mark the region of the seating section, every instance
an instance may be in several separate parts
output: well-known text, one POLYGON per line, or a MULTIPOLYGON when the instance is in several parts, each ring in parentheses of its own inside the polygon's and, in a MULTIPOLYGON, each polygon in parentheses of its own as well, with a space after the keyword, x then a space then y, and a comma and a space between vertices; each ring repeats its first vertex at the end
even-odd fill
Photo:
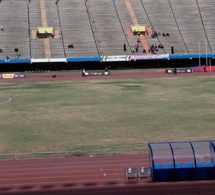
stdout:
POLYGON ((99 56, 98 49, 96 45, 96 41, 95 41, 87 9, 84 1, 76 0, 70 1, 72 0, 62 0, 64 1, 60 1, 58 5, 60 22, 61 24, 61 28, 63 39, 66 56, 67 57, 82 57, 95 56, 99 56), (74 48, 68 48, 68 45, 70 45, 73 44, 74 48))
POLYGON ((92 29, 97 45, 98 50, 100 55, 112 55, 131 54, 131 52, 125 52, 123 48, 123 45, 128 43, 127 42, 126 37, 123 30, 118 16, 114 5, 113 1, 107 0, 90 0, 88 4, 87 3, 87 8, 90 20, 92 25, 92 29))
POLYGON ((53 0, 46 0, 46 11, 47 21, 48 27, 53 27, 55 33, 56 38, 52 39, 50 39, 50 41, 51 57, 59 58, 61 57, 65 57, 63 41, 62 38, 63 38, 60 34, 61 30, 60 26, 60 22, 58 13, 57 6, 54 2, 53 4, 53 0))
POLYGON ((169 169, 173 168, 173 165, 171 164, 164 164, 163 168, 165 169, 169 169))
MULTIPOLYGON (((69 57, 84 57, 110 55, 131 55, 133 46, 137 43, 137 37, 132 35, 130 27, 133 25, 144 25, 148 29, 161 33, 161 36, 153 37, 145 35, 144 46, 159 45, 165 46, 156 52, 158 54, 171 54, 173 46, 175 54, 215 53, 215 27, 213 23, 215 18, 214 14, 215 0, 180 0, 182 1, 174 0, 146 0, 142 1, 138 0, 119 0, 115 1, 107 0, 92 0, 88 1, 72 0, 66 0, 60 1, 56 4, 56 0, 33 0, 29 1, 23 0, 5 0, 0 2, 0 43, 0 58, 4 59, 8 56, 11 58, 45 58, 48 56, 52 58, 69 57), (39 26, 46 26, 53 27, 57 34, 55 38, 49 38, 49 42, 35 37, 35 32, 39 26), (168 33, 170 36, 162 36, 162 33, 168 33), (67 47, 72 44, 73 48, 67 47), (127 46, 125 51, 123 45, 127 46), (15 52, 16 47, 19 51, 15 52)), ((139 51, 132 55, 143 55, 143 46, 141 41, 139 51)))
POLYGON ((204 167, 204 164, 201 162, 197 162, 196 166, 197 164, 197 167, 204 167))
POLYGON ((212 162, 207 162, 206 164, 205 162, 205 167, 214 167, 214 163, 212 162))
POLYGON ((29 35, 28 14, 28 10, 26 2, 26 0, 21 0, 17 1, 13 0, 8 0, 6 1, 1 1, 0 6, 0 24, 1 28, 0 33, 0 47, 2 50, 2 52, 0 52, 0 58, 4 59, 8 56, 10 58, 29 58, 30 54, 29 41, 29 35), (16 52, 14 51, 16 47, 20 51, 16 52))
POLYGON ((155 164, 154 167, 154 169, 162 169, 162 165, 160 164, 155 164))
POLYGON ((183 164, 181 163, 176 163, 175 168, 183 168, 183 164))
POLYGON ((184 166, 184 168, 193 168, 194 167, 193 163, 185 163, 184 166))
MULTIPOLYGON (((195 168, 195 165, 192 163, 188 162, 183 164, 181 163, 177 163, 175 164, 175 168, 195 168)), ((174 168, 172 164, 166 163, 168 164, 156 164, 154 165, 154 169, 169 169, 174 168)), ((196 165, 197 168, 202 167, 214 167, 215 165, 213 162, 206 162, 205 164, 201 162, 197 162, 196 165)))
POLYGON ((45 52, 44 41, 41 39, 37 39, 33 37, 33 32, 34 34, 38 27, 42 26, 42 19, 41 14, 40 1, 38 0, 34 1, 31 1, 29 5, 29 17, 30 23, 31 41, 31 58, 45 58, 45 52))

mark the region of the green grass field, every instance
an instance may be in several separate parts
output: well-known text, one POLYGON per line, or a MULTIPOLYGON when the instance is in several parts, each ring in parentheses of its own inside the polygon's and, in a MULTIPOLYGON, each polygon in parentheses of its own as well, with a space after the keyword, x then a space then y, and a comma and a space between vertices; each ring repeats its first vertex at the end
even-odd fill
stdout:
POLYGON ((7 158, 24 156, 37 157, 45 156, 41 153, 54 153, 54 155, 82 155, 124 153, 147 153, 147 142, 180 141, 203 140, 212 140, 215 136, 214 128, 215 124, 214 116, 215 110, 214 95, 215 97, 215 77, 192 77, 182 78, 177 77, 173 78, 140 79, 132 80, 85 81, 49 82, 51 83, 0 83, 0 135, 1 139, 0 146, 0 152, 2 155, 9 154, 7 158), (11 97, 12 101, 7 102, 11 97))

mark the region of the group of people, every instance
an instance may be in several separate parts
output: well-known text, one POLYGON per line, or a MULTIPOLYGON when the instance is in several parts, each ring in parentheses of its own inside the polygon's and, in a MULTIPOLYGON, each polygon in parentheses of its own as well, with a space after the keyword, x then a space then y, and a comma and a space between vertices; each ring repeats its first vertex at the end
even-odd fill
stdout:
POLYGON ((162 33, 156 31, 152 31, 151 38, 159 38, 157 37, 162 35, 164 37, 170 36, 170 34, 168 33, 164 33, 160 34, 162 33))
POLYGON ((71 45, 68 45, 68 48, 74 48, 73 44, 69 44, 71 45))
MULTIPOLYGON (((153 45, 155 44, 151 45, 148 49, 148 51, 145 50, 147 49, 143 49, 143 53, 149 53, 156 54, 159 50, 160 49, 164 49, 164 46, 161 44, 155 45, 157 44, 153 45)), ((130 49, 132 49, 132 53, 136 53, 135 52, 137 53, 139 51, 140 43, 141 41, 139 36, 138 36, 136 44, 130 49)), ((158 33, 155 31, 153 31, 152 34, 152 36, 156 37, 160 35, 161 35, 158 31, 158 33)), ((169 36, 169 33, 163 33, 163 36, 169 36)))
POLYGON ((153 45, 155 44, 151 45, 148 49, 148 53, 151 53, 156 54, 157 51, 158 53, 159 49, 164 49, 164 46, 162 44, 156 45, 157 44, 153 45))
POLYGON ((141 42, 139 37, 138 36, 137 41, 134 47, 132 47, 132 53, 138 52, 139 51, 140 43, 141 42))

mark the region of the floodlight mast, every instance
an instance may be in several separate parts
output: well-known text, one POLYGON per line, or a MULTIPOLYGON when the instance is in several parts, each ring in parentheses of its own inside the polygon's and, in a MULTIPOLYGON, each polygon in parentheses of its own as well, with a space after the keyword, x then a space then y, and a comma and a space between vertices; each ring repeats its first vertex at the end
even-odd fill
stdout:
POLYGON ((207 39, 205 45, 206 43, 206 67, 208 65, 207 60, 207 39))
POLYGON ((200 41, 198 41, 199 54, 199 66, 201 66, 200 51, 200 41))

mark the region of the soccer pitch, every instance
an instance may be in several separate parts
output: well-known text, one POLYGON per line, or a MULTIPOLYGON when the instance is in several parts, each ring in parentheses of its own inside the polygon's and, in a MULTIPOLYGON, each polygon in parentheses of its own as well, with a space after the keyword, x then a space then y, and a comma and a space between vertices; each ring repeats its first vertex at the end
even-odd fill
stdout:
POLYGON ((61 82, 3 83, 0 84, 0 135, 1 139, 0 146, 0 153, 9 157, 45 157, 45 154, 51 154, 63 156, 74 155, 88 155, 122 153, 147 153, 147 142, 213 140, 215 135, 214 127, 215 123, 214 116, 215 110, 214 95, 215 77, 175 77, 173 78, 137 79, 127 80, 117 80, 71 81, 61 82))

